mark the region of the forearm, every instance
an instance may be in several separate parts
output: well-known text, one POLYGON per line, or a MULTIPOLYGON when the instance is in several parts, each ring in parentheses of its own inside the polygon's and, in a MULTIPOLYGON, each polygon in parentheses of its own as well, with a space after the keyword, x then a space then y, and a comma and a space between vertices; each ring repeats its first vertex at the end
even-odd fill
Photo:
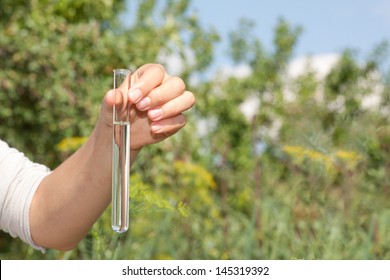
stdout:
MULTIPOLYGON (((76 152, 42 181, 33 199, 30 212, 30 227, 33 240, 40 246, 65 250, 71 249, 81 240, 110 203, 111 193, 111 182, 112 172, 111 168, 112 148, 112 127, 108 126, 102 122, 98 122, 96 127, 88 141, 76 152)), ((131 164, 133 163, 139 150, 131 150, 131 164)))

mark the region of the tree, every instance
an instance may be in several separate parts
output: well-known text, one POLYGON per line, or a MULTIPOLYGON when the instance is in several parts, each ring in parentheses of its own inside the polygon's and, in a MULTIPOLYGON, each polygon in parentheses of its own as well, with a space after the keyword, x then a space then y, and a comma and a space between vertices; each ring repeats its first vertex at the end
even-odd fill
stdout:
POLYGON ((53 167, 57 165, 61 159, 61 154, 55 147, 62 139, 77 136, 88 136, 96 120, 101 100, 104 94, 111 86, 111 75, 113 68, 126 67, 134 67, 150 62, 158 62, 162 54, 168 54, 174 51, 184 56, 191 45, 199 46, 195 52, 200 51, 204 55, 195 57, 194 65, 188 65, 187 73, 192 73, 207 66, 211 57, 213 40, 217 39, 216 35, 201 28, 195 15, 187 15, 188 1, 166 1, 162 10, 156 10, 156 1, 141 1, 133 24, 127 28, 123 27, 118 18, 119 13, 124 7, 124 1, 56 1, 34 0, 25 5, 24 1, 2 1, 0 52, 1 57, 0 90, 0 101, 4 108, 0 114, 1 127, 0 136, 24 152, 32 159, 53 167))

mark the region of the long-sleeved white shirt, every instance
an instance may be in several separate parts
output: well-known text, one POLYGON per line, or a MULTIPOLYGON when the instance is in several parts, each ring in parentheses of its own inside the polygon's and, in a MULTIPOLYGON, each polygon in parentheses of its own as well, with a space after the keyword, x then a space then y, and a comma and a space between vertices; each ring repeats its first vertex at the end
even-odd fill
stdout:
POLYGON ((33 197, 40 183, 50 172, 48 168, 40 164, 31 162, 24 154, 13 148, 11 148, 4 142, 0 140, 0 229, 8 233, 13 237, 18 237, 35 248, 43 251, 44 249, 36 245, 32 239, 29 224, 29 211, 33 197))

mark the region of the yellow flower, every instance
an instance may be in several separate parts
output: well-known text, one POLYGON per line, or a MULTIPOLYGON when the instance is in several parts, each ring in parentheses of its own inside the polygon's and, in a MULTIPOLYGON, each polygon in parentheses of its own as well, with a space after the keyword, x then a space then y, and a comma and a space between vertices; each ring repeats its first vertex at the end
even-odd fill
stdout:
POLYGON ((292 157, 292 158, 297 165, 301 165, 306 162, 309 161, 316 163, 322 164, 326 169, 329 172, 334 172, 334 167, 333 165, 331 156, 327 154, 313 150, 300 146, 290 146, 288 145, 283 147, 283 151, 292 157))
POLYGON ((362 159, 362 157, 358 154, 356 152, 343 150, 340 150, 335 153, 335 154, 337 158, 347 165, 350 169, 354 169, 357 165, 362 159))
POLYGON ((307 162, 307 161, 315 163, 321 164, 325 167, 328 172, 335 172, 339 166, 340 160, 343 164, 343 166, 346 166, 350 169, 355 169, 358 164, 363 158, 357 153, 353 151, 339 150, 333 153, 328 154, 321 152, 313 150, 300 146, 293 146, 287 145, 283 147, 283 151, 291 157, 295 164, 301 165, 307 162))
POLYGON ((59 142, 56 146, 57 149, 63 152, 73 151, 77 149, 81 146, 86 142, 88 138, 86 137, 68 137, 70 138, 65 138, 59 142))
POLYGON ((187 181, 192 181, 192 183, 196 186, 207 186, 211 188, 211 189, 215 189, 216 187, 216 183, 213 178, 212 174, 203 167, 200 165, 189 162, 181 161, 177 161, 174 163, 176 171, 180 174, 182 180, 187 181))

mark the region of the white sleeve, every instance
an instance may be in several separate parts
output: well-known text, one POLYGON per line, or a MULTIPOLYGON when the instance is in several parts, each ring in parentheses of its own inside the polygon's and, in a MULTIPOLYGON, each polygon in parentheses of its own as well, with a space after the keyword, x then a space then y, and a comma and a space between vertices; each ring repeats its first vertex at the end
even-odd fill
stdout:
POLYGON ((48 168, 42 165, 31 162, 24 154, 9 146, 4 142, 0 140, 0 229, 8 233, 13 237, 18 237, 36 249, 44 251, 42 247, 37 246, 32 239, 29 224, 29 212, 32 199, 40 183, 50 172, 48 168))

